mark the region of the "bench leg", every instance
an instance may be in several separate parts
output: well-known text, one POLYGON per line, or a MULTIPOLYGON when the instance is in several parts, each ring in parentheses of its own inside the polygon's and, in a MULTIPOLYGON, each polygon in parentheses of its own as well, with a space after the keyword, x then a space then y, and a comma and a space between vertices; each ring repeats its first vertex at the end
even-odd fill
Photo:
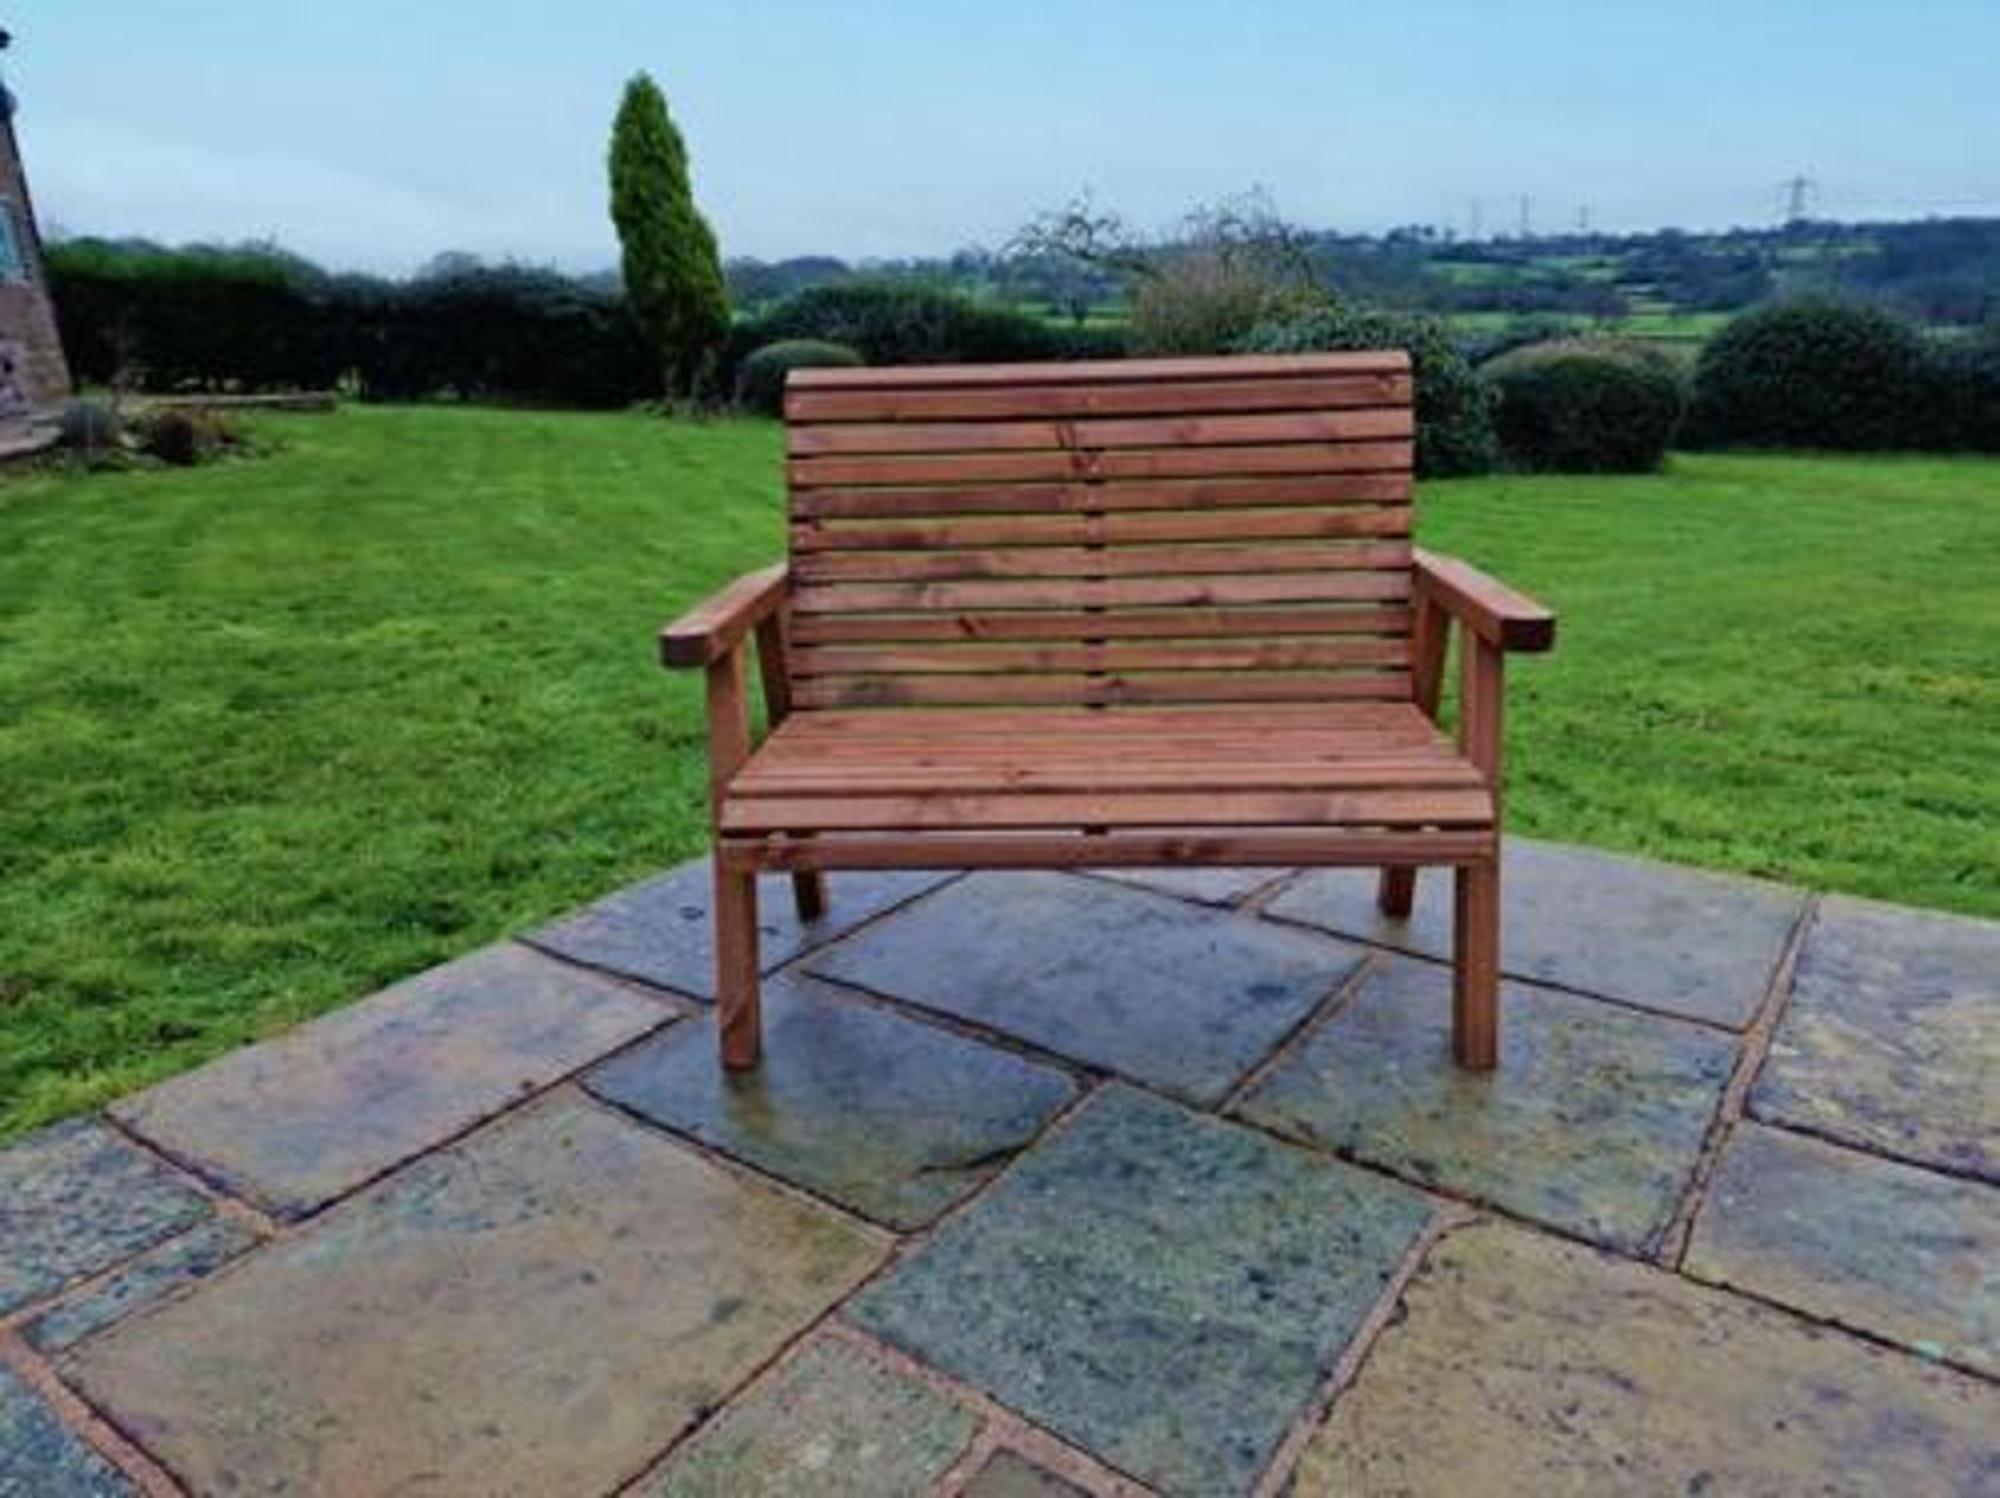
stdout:
POLYGON ((1500 887, 1497 862, 1458 866, 1454 872, 1453 1051, 1460 1067, 1484 1072, 1497 1066, 1499 1034, 1498 998, 1500 887))
POLYGON ((1378 907, 1383 914, 1398 919, 1406 919, 1412 912, 1416 882, 1417 870, 1413 867, 1390 867, 1382 870, 1378 889, 1378 907))
POLYGON ((826 890, 825 875, 820 872, 800 872, 791 876, 797 917, 803 923, 810 923, 822 917, 826 906, 826 890))
POLYGON ((761 1041, 756 877, 753 871, 732 872, 717 858, 714 871, 714 903, 718 1033, 722 1066, 736 1071, 757 1065, 761 1041))

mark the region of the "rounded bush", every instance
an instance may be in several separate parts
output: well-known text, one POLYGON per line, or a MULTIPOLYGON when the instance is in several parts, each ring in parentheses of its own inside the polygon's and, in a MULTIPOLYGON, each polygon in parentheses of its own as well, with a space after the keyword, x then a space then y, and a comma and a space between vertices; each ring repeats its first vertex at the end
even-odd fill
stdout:
POLYGON ((1516 349, 1481 367, 1497 396, 1495 428, 1504 459, 1513 467, 1535 471, 1578 472, 1641 472, 1657 470, 1686 413, 1685 381, 1665 354, 1607 340, 1559 340, 1516 349))
POLYGON ((738 325, 733 342, 739 355, 773 342, 809 339, 845 345, 857 351, 869 365, 1027 361, 1062 357, 1066 351, 1065 337, 1043 320, 1008 308, 985 305, 958 292, 933 286, 877 281, 845 281, 813 287, 780 301, 753 321, 738 325))
POLYGON ((1332 307, 1256 328, 1236 347, 1243 352, 1275 353, 1402 348, 1410 353, 1415 383, 1416 472, 1423 477, 1469 476, 1490 471, 1496 460, 1491 393, 1439 319, 1422 315, 1332 307))
POLYGON ((86 453, 102 452, 117 444, 121 433, 121 425, 117 413, 106 404, 85 400, 74 400, 63 409, 59 424, 61 439, 67 447, 86 453))
POLYGON ((240 440, 236 428, 226 415, 213 409, 176 407, 160 410, 143 419, 140 425, 140 440, 143 450, 153 457, 175 466, 194 466, 240 440))
POLYGON ((768 344, 752 352, 740 365, 736 385, 737 404, 745 409, 769 416, 781 415, 787 374, 795 368, 856 367, 864 362, 854 349, 822 340, 794 339, 768 344))
POLYGON ((1913 327, 1876 308, 1825 300, 1799 300, 1755 310, 1735 319, 1706 346, 1697 365, 1690 432, 1700 444, 1868 450, 1920 446, 1933 419, 1926 409, 1925 345, 1913 327))

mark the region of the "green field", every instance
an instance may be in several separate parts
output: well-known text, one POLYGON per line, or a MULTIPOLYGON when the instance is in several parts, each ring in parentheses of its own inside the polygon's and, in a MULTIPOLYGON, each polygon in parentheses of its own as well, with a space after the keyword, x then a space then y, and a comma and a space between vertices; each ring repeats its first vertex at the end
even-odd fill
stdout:
MULTIPOLYGON (((779 548, 778 433, 770 424, 436 409, 360 409, 263 423, 272 455, 198 470, 16 476, 0 487, 0 1135, 89 1105, 557 912, 701 848, 703 783, 697 684, 655 668, 651 634, 665 615, 779 548)), ((2000 916, 2000 777, 1992 773, 2000 706, 2000 463, 1973 460, 1681 457, 1658 479, 1479 479, 1426 487, 1424 539, 1488 565, 1562 609, 1562 648, 1513 671, 1514 828, 1919 903, 2000 916)))

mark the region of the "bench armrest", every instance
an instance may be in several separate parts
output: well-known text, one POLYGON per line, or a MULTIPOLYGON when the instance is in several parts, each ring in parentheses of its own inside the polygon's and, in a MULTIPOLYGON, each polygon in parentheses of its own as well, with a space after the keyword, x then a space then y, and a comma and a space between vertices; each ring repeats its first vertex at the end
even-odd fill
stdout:
POLYGON ((1461 561, 1419 548, 1415 551, 1416 585, 1420 596, 1426 595, 1473 634, 1502 649, 1529 652, 1549 651, 1555 643, 1556 617, 1551 610, 1461 561))
POLYGON ((772 615, 784 601, 788 585, 788 564, 780 563, 737 579, 665 627, 660 634, 661 658, 666 668, 704 667, 730 653, 759 623, 772 615))

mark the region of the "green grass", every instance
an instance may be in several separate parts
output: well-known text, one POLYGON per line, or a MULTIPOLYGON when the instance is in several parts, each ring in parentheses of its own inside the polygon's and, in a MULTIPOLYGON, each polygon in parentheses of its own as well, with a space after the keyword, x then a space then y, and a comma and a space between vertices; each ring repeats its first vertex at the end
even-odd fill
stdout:
MULTIPOLYGON (((97 1102, 563 910, 702 846, 701 706, 695 681, 656 669, 651 634, 664 616, 779 547, 778 432, 766 423, 678 425, 638 417, 368 409, 264 422, 277 454, 197 471, 15 477, 0 494, 0 1136, 97 1102)), ((1425 539, 1490 566, 1562 608, 1562 648, 1511 671, 1514 828, 1936 906, 2000 916, 2000 780, 1991 769, 2000 716, 2000 464, 1976 461, 1681 457, 1661 479, 1487 479, 1426 488, 1425 539)))

